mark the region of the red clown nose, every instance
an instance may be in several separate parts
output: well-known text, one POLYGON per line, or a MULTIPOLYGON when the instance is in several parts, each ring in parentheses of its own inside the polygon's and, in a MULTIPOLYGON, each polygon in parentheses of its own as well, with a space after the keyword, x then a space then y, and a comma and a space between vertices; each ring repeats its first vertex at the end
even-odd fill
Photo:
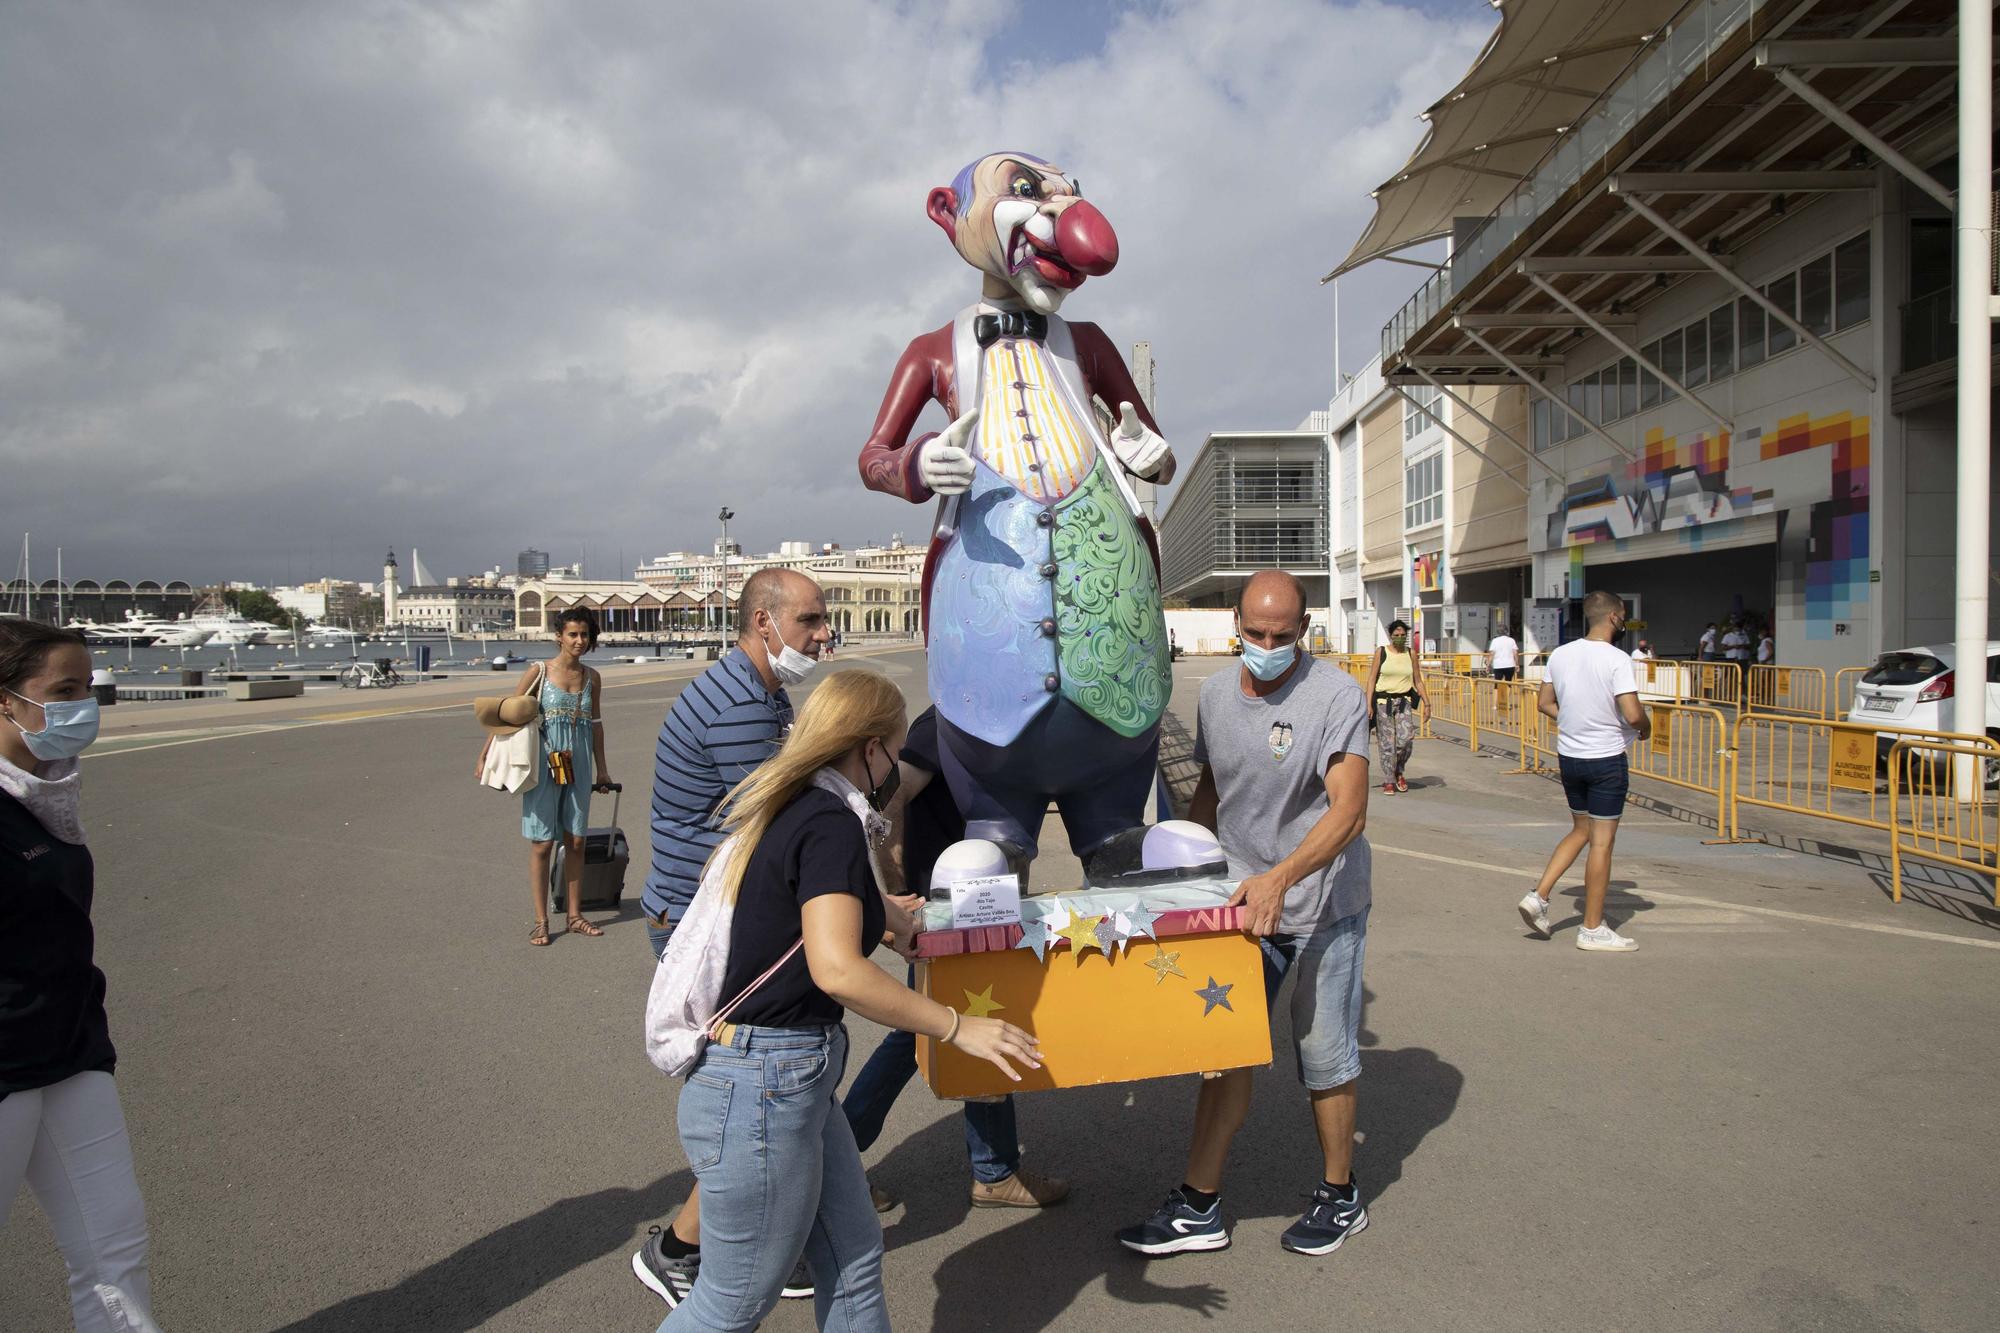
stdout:
POLYGON ((1101 212, 1087 201, 1079 200, 1062 211, 1056 222, 1055 235, 1056 246, 1063 261, 1079 273, 1089 276, 1099 276, 1111 272, 1118 260, 1118 242, 1111 225, 1101 212))

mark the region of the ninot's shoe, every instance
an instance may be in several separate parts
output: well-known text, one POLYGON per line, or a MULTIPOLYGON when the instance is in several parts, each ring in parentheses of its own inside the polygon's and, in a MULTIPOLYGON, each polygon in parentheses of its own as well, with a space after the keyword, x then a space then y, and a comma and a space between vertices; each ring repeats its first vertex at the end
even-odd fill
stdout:
POLYGON ((1116 1238, 1120 1244, 1140 1254, 1158 1257, 1194 1251, 1222 1250, 1231 1244, 1230 1236, 1221 1216, 1219 1201, 1204 1212, 1193 1208, 1179 1189, 1174 1189, 1152 1215, 1141 1224, 1118 1231, 1116 1238))
POLYGON ((1323 1184, 1316 1187, 1306 1213, 1282 1234, 1281 1246, 1290 1252, 1314 1256, 1328 1254, 1338 1249, 1346 1239, 1368 1227, 1368 1218, 1359 1196, 1358 1183, 1351 1177, 1346 1199, 1323 1184))
POLYGON ((699 1253, 678 1259, 668 1257, 661 1251, 662 1227, 650 1227, 647 1240, 633 1256, 632 1265, 635 1274, 644 1285, 665 1301, 670 1308, 677 1307, 689 1294, 699 1272, 699 1253))

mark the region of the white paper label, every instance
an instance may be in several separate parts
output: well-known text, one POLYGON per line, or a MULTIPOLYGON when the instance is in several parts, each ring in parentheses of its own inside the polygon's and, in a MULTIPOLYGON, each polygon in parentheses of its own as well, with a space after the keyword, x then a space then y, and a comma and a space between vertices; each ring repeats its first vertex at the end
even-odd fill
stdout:
POLYGON ((952 886, 953 927, 960 928, 1015 924, 1021 921, 1019 877, 1015 873, 964 880, 952 886))

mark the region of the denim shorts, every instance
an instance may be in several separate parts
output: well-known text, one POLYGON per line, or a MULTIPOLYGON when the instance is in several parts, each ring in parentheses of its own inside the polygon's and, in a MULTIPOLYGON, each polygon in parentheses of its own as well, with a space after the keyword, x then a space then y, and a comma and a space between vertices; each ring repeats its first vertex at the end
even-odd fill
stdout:
POLYGON ((1360 911, 1324 926, 1309 935, 1274 935, 1260 940, 1267 1000, 1274 1025, 1278 994, 1288 974, 1298 974, 1290 1008, 1300 1081, 1311 1091, 1336 1088, 1357 1078, 1360 1072, 1358 1033, 1363 1003, 1362 977, 1368 907, 1360 911))
POLYGON ((1629 772, 1627 756, 1621 753, 1613 756, 1585 759, 1559 755, 1560 778, 1572 813, 1600 820, 1616 820, 1621 816, 1629 789, 1629 772))

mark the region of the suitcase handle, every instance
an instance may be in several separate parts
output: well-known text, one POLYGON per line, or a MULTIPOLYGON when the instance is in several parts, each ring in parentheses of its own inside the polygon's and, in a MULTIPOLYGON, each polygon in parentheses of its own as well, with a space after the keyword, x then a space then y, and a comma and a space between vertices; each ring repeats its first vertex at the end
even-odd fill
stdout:
POLYGON ((615 829, 618 824, 619 803, 622 796, 622 783, 612 782, 614 783, 605 784, 614 796, 614 802, 611 822, 611 826, 615 829))

